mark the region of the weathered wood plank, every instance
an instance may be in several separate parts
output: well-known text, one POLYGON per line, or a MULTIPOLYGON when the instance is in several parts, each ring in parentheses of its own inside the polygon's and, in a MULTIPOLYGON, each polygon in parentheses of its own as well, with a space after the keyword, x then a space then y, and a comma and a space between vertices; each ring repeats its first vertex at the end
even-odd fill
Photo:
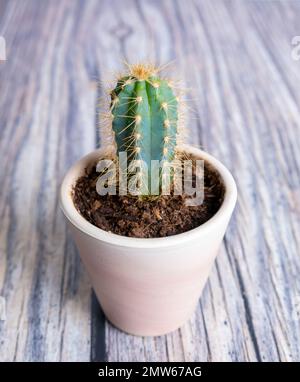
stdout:
POLYGON ((94 147, 99 138, 95 126, 100 118, 93 113, 103 89, 97 87, 98 80, 104 81, 111 71, 118 70, 123 58, 129 61, 151 59, 161 63, 175 60, 176 73, 188 89, 187 139, 220 158, 232 171, 238 183, 239 202, 216 263, 195 314, 183 328, 167 336, 155 338, 139 338, 125 334, 105 323, 106 358, 111 361, 244 361, 300 361, 300 283, 298 275, 300 268, 300 157, 299 62, 291 59, 291 38, 299 33, 300 1, 204 1, 152 0, 54 1, 42 2, 31 0, 22 2, 14 1, 0 3, 0 34, 7 38, 8 60, 0 65, 0 150, 2 169, 0 173, 0 213, 1 219, 0 244, 0 294, 7 300, 7 320, 0 322, 0 360, 96 360, 103 357, 103 331, 101 314, 94 302, 92 318, 90 286, 57 204, 57 191, 64 172, 71 163, 94 147))
POLYGON ((1 155, 1 215, 4 219, 1 250, 1 295, 6 298, 7 320, 1 323, 1 359, 8 360, 90 360, 90 288, 86 275, 81 266, 73 243, 66 231, 66 225, 59 210, 57 195, 59 184, 66 168, 76 159, 93 148, 95 143, 94 122, 95 87, 84 70, 78 70, 84 63, 84 56, 77 52, 75 28, 77 7, 73 9, 73 16, 68 17, 68 2, 63 3, 17 2, 10 2, 7 7, 1 32, 5 36, 8 47, 8 60, 1 67, 1 155))

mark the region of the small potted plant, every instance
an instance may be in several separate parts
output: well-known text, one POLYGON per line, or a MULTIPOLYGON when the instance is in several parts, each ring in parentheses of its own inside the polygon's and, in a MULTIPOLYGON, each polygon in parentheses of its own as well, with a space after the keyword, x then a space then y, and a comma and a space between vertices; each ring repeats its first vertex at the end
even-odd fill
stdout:
POLYGON ((156 69, 149 65, 131 65, 126 75, 119 78, 115 88, 111 91, 109 108, 111 119, 109 126, 113 144, 94 151, 75 163, 67 173, 61 187, 61 206, 71 228, 83 262, 88 272, 94 289, 106 316, 115 326, 131 334, 146 336, 162 335, 178 328, 189 318, 195 308, 209 274, 234 208, 237 196, 236 185, 229 171, 215 158, 203 151, 188 145, 179 144, 178 109, 180 102, 169 82, 159 76, 156 69), (189 167, 189 177, 181 177, 187 163, 189 167))

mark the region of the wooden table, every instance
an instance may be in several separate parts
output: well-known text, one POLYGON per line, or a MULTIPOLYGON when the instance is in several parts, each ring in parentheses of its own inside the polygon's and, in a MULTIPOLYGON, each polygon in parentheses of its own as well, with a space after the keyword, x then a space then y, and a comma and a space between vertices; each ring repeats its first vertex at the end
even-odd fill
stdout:
POLYGON ((0 212, 1 216, 0 249, 0 303, 6 302, 6 320, 0 321, 0 359, 23 361, 85 361, 106 359, 110 361, 300 361, 300 72, 300 63, 292 53, 292 37, 299 35, 300 1, 223 1, 179 0, 37 1, 0 0, 0 35, 6 39, 7 60, 0 64, 0 121, 1 133, 0 212), (193 112, 188 113, 188 141, 202 147, 223 161, 234 174, 238 185, 239 201, 219 255, 195 314, 187 324, 172 334, 156 338, 139 338, 124 334, 107 323, 95 298, 58 204, 58 189, 64 173, 73 162, 99 145, 98 118, 95 111, 99 96, 103 91, 97 82, 109 78, 111 72, 121 68, 123 58, 130 62, 150 58, 162 64, 174 60, 174 70, 188 88, 186 97, 193 112))

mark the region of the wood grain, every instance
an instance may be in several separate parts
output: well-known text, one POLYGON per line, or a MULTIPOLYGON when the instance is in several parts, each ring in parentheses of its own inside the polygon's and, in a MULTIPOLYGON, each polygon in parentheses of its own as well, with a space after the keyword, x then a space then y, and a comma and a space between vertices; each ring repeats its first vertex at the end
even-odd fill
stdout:
POLYGON ((291 38, 299 33, 300 1, 238 1, 170 0, 34 1, 0 0, 0 35, 5 37, 7 46, 7 61, 0 63, 0 219, 0 295, 6 299, 7 319, 0 322, 0 359, 23 361, 83 361, 104 359, 116 361, 300 361, 300 128, 300 62, 291 58, 291 38), (188 140, 218 157, 230 168, 238 183, 239 201, 216 263, 195 314, 185 326, 170 335, 156 338, 139 338, 124 334, 103 321, 101 310, 92 297, 90 285, 58 205, 58 188, 64 172, 76 160, 99 144, 98 119, 95 111, 99 96, 103 91, 98 82, 106 79, 111 71, 120 69, 122 60, 134 61, 148 59, 163 63, 175 60, 174 70, 186 86, 190 110, 187 117, 188 140))

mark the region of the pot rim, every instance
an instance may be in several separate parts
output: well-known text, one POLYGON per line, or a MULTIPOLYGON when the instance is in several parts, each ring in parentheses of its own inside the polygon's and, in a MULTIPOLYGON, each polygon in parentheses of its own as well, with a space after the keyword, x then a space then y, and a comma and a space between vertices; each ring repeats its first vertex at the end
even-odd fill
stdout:
POLYGON ((155 238, 138 238, 122 236, 111 232, 105 231, 89 222, 79 213, 74 205, 72 197, 72 188, 75 182, 88 166, 92 160, 98 157, 105 148, 96 149, 80 159, 67 171, 62 182, 60 190, 60 206, 67 219, 79 230, 96 239, 111 245, 116 245, 125 247, 146 248, 153 248, 177 245, 190 240, 196 236, 200 237, 208 234, 211 230, 215 229, 215 225, 228 218, 231 214, 235 206, 237 198, 237 190, 235 180, 227 168, 218 160, 204 151, 192 146, 184 144, 180 146, 180 149, 187 152, 195 155, 207 161, 220 175, 225 187, 225 192, 224 199, 218 211, 208 221, 201 225, 186 232, 171 236, 155 238))

